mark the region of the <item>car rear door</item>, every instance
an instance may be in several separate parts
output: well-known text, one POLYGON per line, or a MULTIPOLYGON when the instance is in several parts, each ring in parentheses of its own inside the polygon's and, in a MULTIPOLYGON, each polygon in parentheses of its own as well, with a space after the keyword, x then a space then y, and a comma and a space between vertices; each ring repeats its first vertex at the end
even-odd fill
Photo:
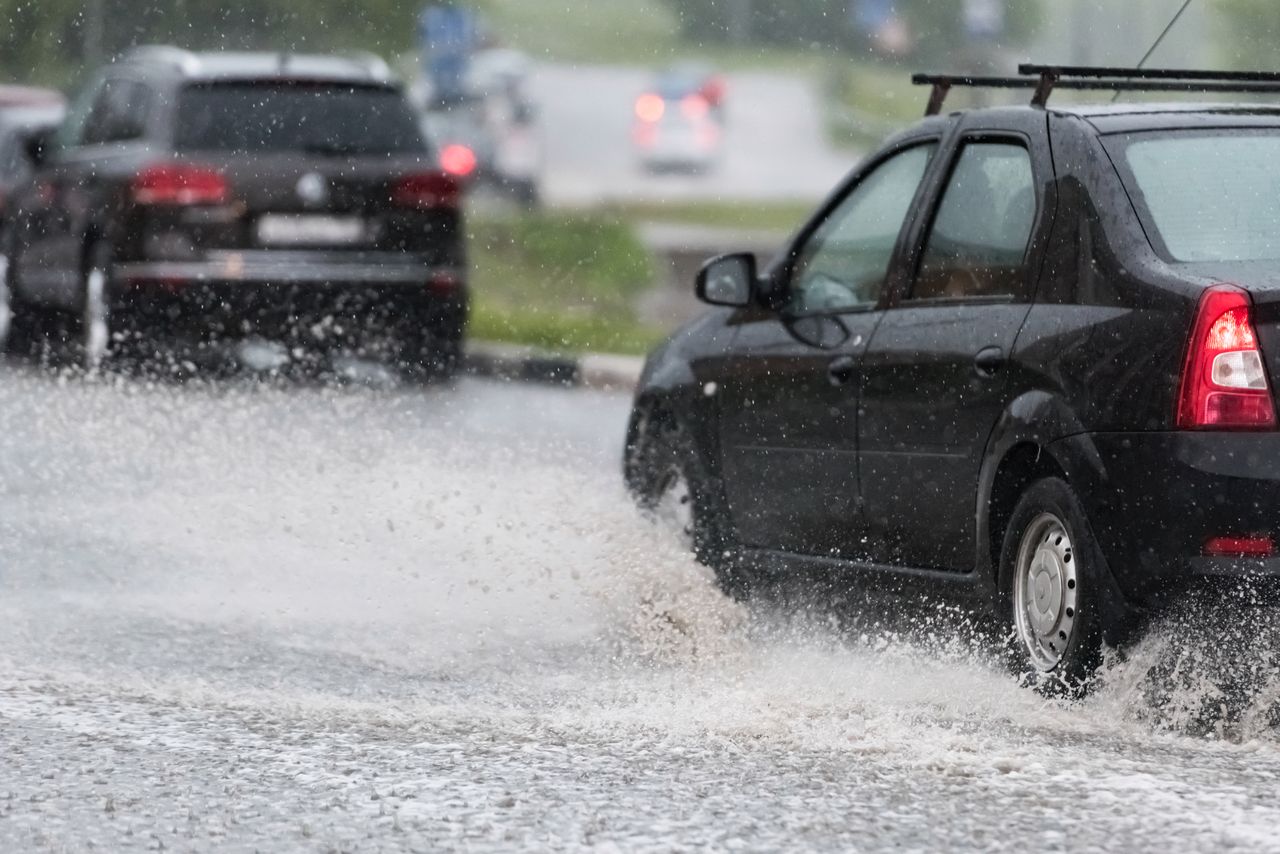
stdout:
POLYGON ((872 557, 879 563, 965 572, 974 568, 978 475, 987 440, 1010 395, 1010 367, 1006 361, 1029 307, 1054 209, 1053 173, 1043 112, 999 113, 998 125, 980 115, 965 117, 949 150, 938 193, 915 225, 910 273, 876 329, 863 361, 859 443, 860 481, 872 557))
POLYGON ((778 309, 752 308, 737 318, 739 329, 720 396, 722 467, 729 506, 740 541, 749 546, 807 554, 848 554, 861 541, 857 482, 857 367, 880 314, 891 263, 900 245, 902 227, 929 164, 937 140, 928 137, 896 147, 869 165, 803 234, 770 278, 785 303, 778 309))

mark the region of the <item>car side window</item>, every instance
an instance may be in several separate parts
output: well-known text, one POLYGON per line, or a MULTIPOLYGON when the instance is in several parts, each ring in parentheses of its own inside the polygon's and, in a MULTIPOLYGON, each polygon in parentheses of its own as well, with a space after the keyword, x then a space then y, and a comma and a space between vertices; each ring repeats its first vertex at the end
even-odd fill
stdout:
POLYGON ((788 307, 791 313, 799 314, 848 310, 875 305, 879 299, 901 229, 930 159, 936 148, 936 142, 914 146, 891 156, 860 181, 829 215, 800 248, 792 271, 788 307))
POLYGON ((149 104, 148 92, 144 86, 131 81, 119 79, 109 79, 98 92, 85 124, 81 144, 92 145, 124 141, 141 137, 145 130, 145 117, 149 104))
POLYGON ((1031 159, 1027 148, 1014 142, 970 142, 962 148, 945 189, 928 237, 910 300, 1016 296, 1025 290, 1023 262, 1036 214, 1036 197, 1031 159))

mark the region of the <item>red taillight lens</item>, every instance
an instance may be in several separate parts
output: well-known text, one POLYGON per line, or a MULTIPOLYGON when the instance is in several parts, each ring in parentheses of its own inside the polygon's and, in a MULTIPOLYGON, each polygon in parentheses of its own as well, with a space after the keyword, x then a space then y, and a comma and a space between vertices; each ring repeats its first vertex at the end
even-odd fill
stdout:
POLYGON ((391 200, 398 207, 425 209, 457 207, 461 193, 460 183, 451 175, 445 172, 432 172, 406 176, 398 181, 392 189, 391 200))
POLYGON ((1276 416, 1267 374, 1252 322, 1250 299, 1245 292, 1233 286, 1217 285, 1206 290, 1200 301, 1182 374, 1177 415, 1177 426, 1186 429, 1263 429, 1276 427, 1276 416))
POLYGON ((131 186, 133 202, 144 205, 186 205, 219 204, 226 202, 229 194, 228 182, 221 173, 211 168, 182 164, 160 164, 144 168, 134 179, 131 186))
POLYGON ((1269 557, 1273 553, 1274 543, 1270 536, 1219 536, 1208 539, 1203 548, 1203 555, 1213 557, 1269 557))
POLYGON ((443 148, 440 154, 440 163, 443 170, 451 175, 464 178, 474 172, 477 166, 477 157, 470 147, 460 144, 452 144, 443 148))
POLYGON ((657 94, 647 93, 638 98, 635 105, 636 116, 642 121, 651 123, 660 121, 665 113, 666 107, 664 99, 657 94))

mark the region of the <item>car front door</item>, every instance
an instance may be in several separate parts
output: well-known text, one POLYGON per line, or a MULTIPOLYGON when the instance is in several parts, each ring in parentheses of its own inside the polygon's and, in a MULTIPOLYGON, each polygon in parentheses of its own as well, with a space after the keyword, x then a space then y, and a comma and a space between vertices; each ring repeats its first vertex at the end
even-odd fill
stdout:
POLYGON ((990 432, 1006 406, 1011 388, 1007 359, 1028 310, 1053 209, 1053 175, 1044 116, 1029 113, 1022 126, 962 126, 951 151, 938 195, 916 227, 911 272, 875 331, 863 361, 860 424, 860 483, 873 560, 887 564, 962 572, 972 570, 976 553, 976 494, 981 461, 990 432))
POLYGON ((854 179, 849 189, 807 228, 779 266, 767 277, 778 307, 745 309, 739 318, 732 365, 721 393, 720 442, 726 496, 740 542, 752 547, 807 554, 844 555, 861 540, 857 482, 857 366, 878 319, 892 258, 898 249, 903 226, 937 143, 929 138, 893 149, 854 179))

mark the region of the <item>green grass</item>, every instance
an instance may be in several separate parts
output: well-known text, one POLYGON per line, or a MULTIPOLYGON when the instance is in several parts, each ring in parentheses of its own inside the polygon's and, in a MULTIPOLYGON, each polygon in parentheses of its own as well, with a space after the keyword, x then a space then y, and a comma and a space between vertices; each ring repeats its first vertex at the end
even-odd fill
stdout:
POLYGON ((814 210, 814 203, 808 200, 791 202, 767 202, 737 201, 733 202, 697 201, 670 203, 630 203, 610 206, 607 210, 608 215, 631 223, 656 222, 750 230, 790 232, 799 227, 814 210))
POLYGON ((597 213, 535 213, 488 219, 473 219, 468 226, 474 300, 471 332, 476 338, 531 345, 553 350, 642 353, 663 337, 664 331, 638 322, 634 308, 636 298, 654 283, 654 263, 629 224, 616 217, 597 213))

